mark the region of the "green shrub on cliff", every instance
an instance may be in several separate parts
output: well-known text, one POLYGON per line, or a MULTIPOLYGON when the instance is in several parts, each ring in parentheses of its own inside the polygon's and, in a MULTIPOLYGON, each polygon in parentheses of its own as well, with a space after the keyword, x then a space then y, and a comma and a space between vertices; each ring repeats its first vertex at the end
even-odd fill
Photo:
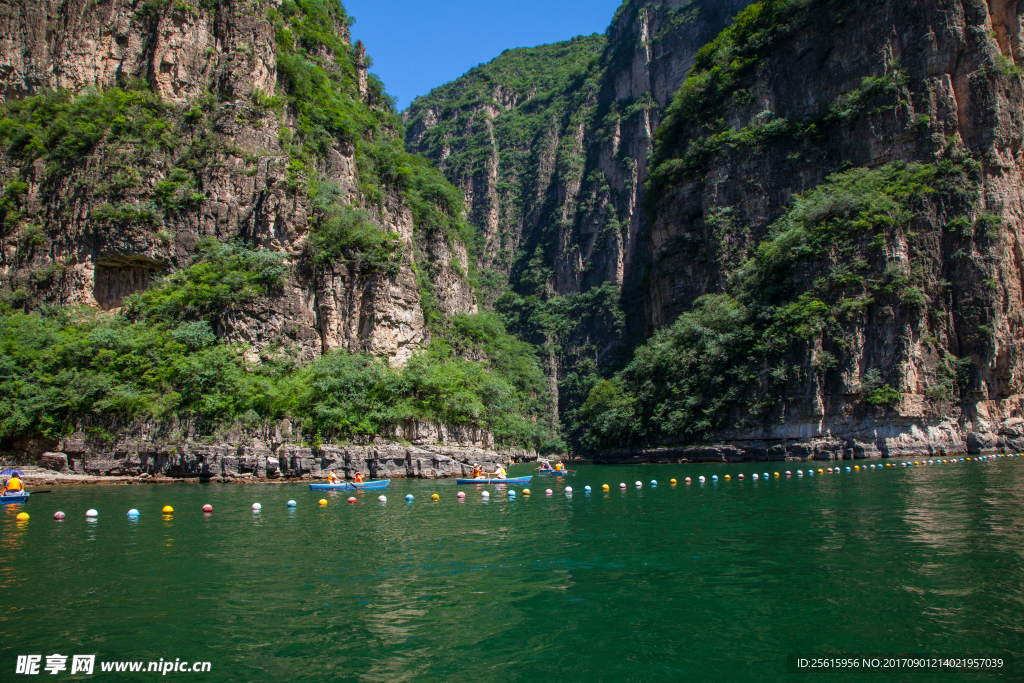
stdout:
POLYGON ((237 244, 225 244, 211 238, 204 238, 197 246, 197 253, 193 264, 168 276, 153 286, 128 298, 125 303, 125 313, 132 319, 166 322, 195 317, 209 318, 220 314, 224 309, 241 305, 258 299, 270 289, 281 285, 288 271, 281 252, 249 249, 237 244))
MULTIPOLYGON (((825 374, 836 366, 835 356, 848 346, 844 327, 870 306, 885 303, 909 316, 919 315, 924 293, 919 273, 900 262, 890 260, 875 245, 890 243, 899 232, 915 249, 910 224, 928 210, 962 212, 961 187, 978 182, 978 165, 969 160, 949 159, 936 164, 890 164, 874 169, 857 168, 833 175, 815 189, 795 199, 784 215, 771 226, 768 236, 734 274, 725 293, 701 297, 671 325, 659 331, 635 351, 632 361, 611 379, 594 385, 570 428, 582 449, 593 450, 665 441, 698 442, 721 429, 754 426, 790 388, 799 393, 810 378, 801 367, 825 374), (813 362, 814 348, 822 349, 830 361, 813 362)), ((859 398, 873 407, 896 404, 901 398, 900 390, 887 382, 877 369, 866 371, 859 398)), ((967 389, 966 372, 956 380, 942 376, 944 396, 955 387, 967 389)))
POLYGON ((379 433, 407 418, 491 428, 499 445, 553 450, 562 447, 542 418, 551 409, 546 380, 532 348, 507 334, 495 314, 457 317, 444 338, 438 337, 401 369, 370 356, 336 349, 303 366, 289 359, 287 349, 271 349, 257 364, 246 360, 243 346, 219 340, 204 315, 255 297, 259 282, 277 273, 259 257, 235 247, 207 250, 196 265, 133 298, 123 314, 102 314, 89 309, 48 308, 46 314, 16 312, 0 304, 0 437, 39 433, 52 437, 70 432, 81 418, 124 421, 136 418, 198 418, 207 432, 235 424, 290 418, 306 430, 334 438, 379 433))

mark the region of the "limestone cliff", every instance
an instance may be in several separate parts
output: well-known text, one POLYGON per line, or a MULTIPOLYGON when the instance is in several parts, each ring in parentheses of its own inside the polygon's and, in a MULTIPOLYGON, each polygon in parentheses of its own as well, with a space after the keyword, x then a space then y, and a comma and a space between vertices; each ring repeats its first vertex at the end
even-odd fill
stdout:
MULTIPOLYGON (((370 143, 398 133, 382 114, 392 106, 376 80, 367 76, 365 50, 350 45, 345 10, 307 2, 212 2, 47 0, 0 5, 0 94, 10 103, 52 95, 54 103, 35 103, 26 118, 36 117, 37 139, 13 141, 0 158, 6 202, 0 211, 2 283, 14 303, 85 304, 109 311, 160 276, 191 263, 204 236, 283 254, 289 274, 278 290, 240 309, 217 315, 217 334, 249 346, 253 358, 276 344, 300 345, 305 359, 336 348, 364 351, 402 363, 429 338, 421 303, 421 286, 427 282, 442 313, 475 312, 464 243, 417 222, 398 184, 381 179, 366 150, 370 143), (329 207, 362 207, 380 232, 395 235, 394 268, 374 268, 349 250, 325 265, 312 266, 307 241, 329 207), (321 125, 319 139, 311 140, 309 106, 320 107, 339 106, 355 121, 321 125), (46 118, 75 106, 97 112, 48 126, 46 118), (329 99, 315 102, 302 100, 311 91, 329 99), (319 204, 311 189, 321 188, 319 204)), ((13 134, 36 135, 27 125, 13 134)))
POLYGON ((401 122, 361 43, 351 44, 346 10, 331 0, 201 0, 45 0, 0 4, 0 457, 25 463, 59 447, 77 471, 209 476, 318 475, 340 468, 383 476, 445 476, 464 472, 461 463, 505 457, 530 457, 546 437, 537 417, 549 412, 543 375, 531 349, 508 336, 499 320, 476 314, 475 261, 461 196, 426 159, 404 151, 401 122))
POLYGON ((690 407, 653 394, 637 399, 659 417, 603 441, 675 444, 707 440, 730 443, 730 448, 669 448, 649 457, 851 457, 1021 448, 1021 318, 1024 295, 1020 266, 1022 90, 1017 3, 948 0, 940 2, 762 2, 738 18, 735 26, 703 50, 658 133, 647 247, 645 306, 651 330, 671 325, 618 380, 631 387, 650 369, 641 367, 670 348, 677 357, 701 358, 690 369, 663 375, 687 383, 715 365, 693 325, 730 321, 730 364, 690 407))

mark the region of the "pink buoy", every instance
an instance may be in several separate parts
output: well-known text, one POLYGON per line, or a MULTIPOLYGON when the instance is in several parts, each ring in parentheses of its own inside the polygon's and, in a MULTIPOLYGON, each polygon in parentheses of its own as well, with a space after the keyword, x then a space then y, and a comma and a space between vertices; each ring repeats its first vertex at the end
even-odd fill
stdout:
POLYGON ((624 483, 620 483, 619 487, 621 488, 619 489, 624 489, 626 488, 626 484, 624 483))
POLYGON ((205 513, 210 513, 214 510, 213 509, 212 505, 208 504, 206 504, 202 507, 202 511, 205 513))
POLYGON ((545 493, 546 493, 547 496, 549 496, 553 495, 553 493, 551 489, 547 489, 545 493))
POLYGON ((785 472, 786 476, 791 476, 791 472, 789 471, 787 471, 785 472))
POLYGON ((354 497, 349 497, 348 500, 349 503, 352 504, 356 503, 357 501, 358 500, 354 497))
POLYGON ((739 474, 738 477, 738 479, 744 479, 744 475, 743 474, 739 474))
POLYGON ((685 483, 690 484, 691 482, 692 481, 690 477, 686 477, 685 479, 685 483))
POLYGON ((65 513, 61 511, 58 511, 54 513, 54 519, 57 520, 61 520, 65 519, 65 513))
POLYGON ((457 494, 457 498, 460 500, 464 500, 466 496, 465 492, 461 492, 461 491, 457 494))

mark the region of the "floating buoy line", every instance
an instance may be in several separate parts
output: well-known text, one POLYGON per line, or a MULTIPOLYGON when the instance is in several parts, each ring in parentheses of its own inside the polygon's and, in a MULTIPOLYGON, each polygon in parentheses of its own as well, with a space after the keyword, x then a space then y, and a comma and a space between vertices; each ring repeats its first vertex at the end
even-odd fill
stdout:
MULTIPOLYGON (((970 462, 983 462, 1005 458, 1018 458, 1022 455, 1018 453, 954 458, 932 458, 924 460, 902 461, 895 463, 873 463, 861 465, 798 469, 795 473, 797 477, 833 474, 865 472, 890 468, 911 468, 970 462)), ((781 478, 782 474, 790 480, 794 472, 787 470, 783 473, 775 472, 752 473, 751 478, 754 482, 781 478)), ((96 522, 99 516, 98 510, 91 508, 84 513, 87 521, 96 522)), ((140 511, 134 507, 127 511, 127 517, 134 522, 140 519, 140 511)), ((160 509, 165 519, 173 516, 174 508, 168 504, 160 509)), ((20 522, 27 522, 30 518, 27 512, 19 512, 15 519, 20 522)), ((211 504, 204 504, 201 509, 206 516, 210 516, 214 510, 211 504)), ((517 500, 516 490, 509 488, 506 494, 508 501, 517 500)), ((54 520, 63 521, 67 517, 63 511, 56 511, 53 515, 54 520)), ((262 504, 257 502, 252 504, 251 509, 254 514, 261 514, 262 504)), ((299 506, 296 500, 287 500, 286 509, 294 510, 299 506)), ((466 492, 460 491, 455 495, 459 503, 466 501, 466 492)), ((572 499, 573 488, 568 485, 564 490, 565 496, 572 499)), ((706 476, 697 476, 697 482, 702 486, 708 483, 706 476)), ((490 493, 483 490, 480 495, 483 502, 489 501, 490 493)), ((430 497, 431 502, 440 502, 441 496, 434 492, 430 497)), ((415 501, 414 494, 406 494, 405 501, 411 504, 415 501)), ((582 489, 589 499, 593 488, 588 485, 582 489)), ((530 498, 530 488, 523 488, 521 493, 524 498, 530 498)), ((717 485, 720 481, 718 475, 711 475, 710 483, 717 485)), ((611 488, 609 484, 601 484, 601 492, 608 493, 611 488)), ((627 491, 627 485, 623 481, 618 488, 624 495, 627 491)), ((318 505, 325 508, 330 502, 326 499, 319 499, 318 505)), ((649 488, 658 488, 658 481, 652 479, 649 483, 649 488)), ((358 504, 358 499, 352 496, 347 499, 348 504, 358 504)), ((376 499, 382 505, 387 502, 386 496, 381 495, 376 499)), ((725 482, 732 482, 732 475, 727 474, 721 479, 725 482)), ((691 477, 685 477, 684 482, 687 486, 693 485, 691 477)), ((634 483, 637 490, 642 489, 643 483, 639 480, 634 483)), ((545 495, 550 498, 554 493, 552 489, 545 489, 545 495)), ((745 474, 736 475, 737 481, 745 481, 745 474)), ((673 488, 679 483, 673 478, 668 481, 673 488)))

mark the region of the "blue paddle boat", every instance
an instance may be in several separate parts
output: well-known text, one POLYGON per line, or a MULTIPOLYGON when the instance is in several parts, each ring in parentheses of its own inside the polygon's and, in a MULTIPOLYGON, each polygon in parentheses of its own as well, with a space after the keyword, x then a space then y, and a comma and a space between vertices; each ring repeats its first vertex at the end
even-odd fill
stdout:
POLYGON ((24 503, 28 500, 30 493, 26 491, 20 491, 22 492, 0 495, 0 504, 7 504, 24 503))
POLYGON ((489 478, 457 478, 457 484, 528 484, 533 476, 523 476, 519 477, 511 477, 503 479, 489 478))
POLYGON ((341 482, 333 484, 327 483, 313 483, 309 485, 310 489, 316 491, 334 491, 369 489, 385 489, 388 485, 391 479, 379 480, 360 482, 341 482))

